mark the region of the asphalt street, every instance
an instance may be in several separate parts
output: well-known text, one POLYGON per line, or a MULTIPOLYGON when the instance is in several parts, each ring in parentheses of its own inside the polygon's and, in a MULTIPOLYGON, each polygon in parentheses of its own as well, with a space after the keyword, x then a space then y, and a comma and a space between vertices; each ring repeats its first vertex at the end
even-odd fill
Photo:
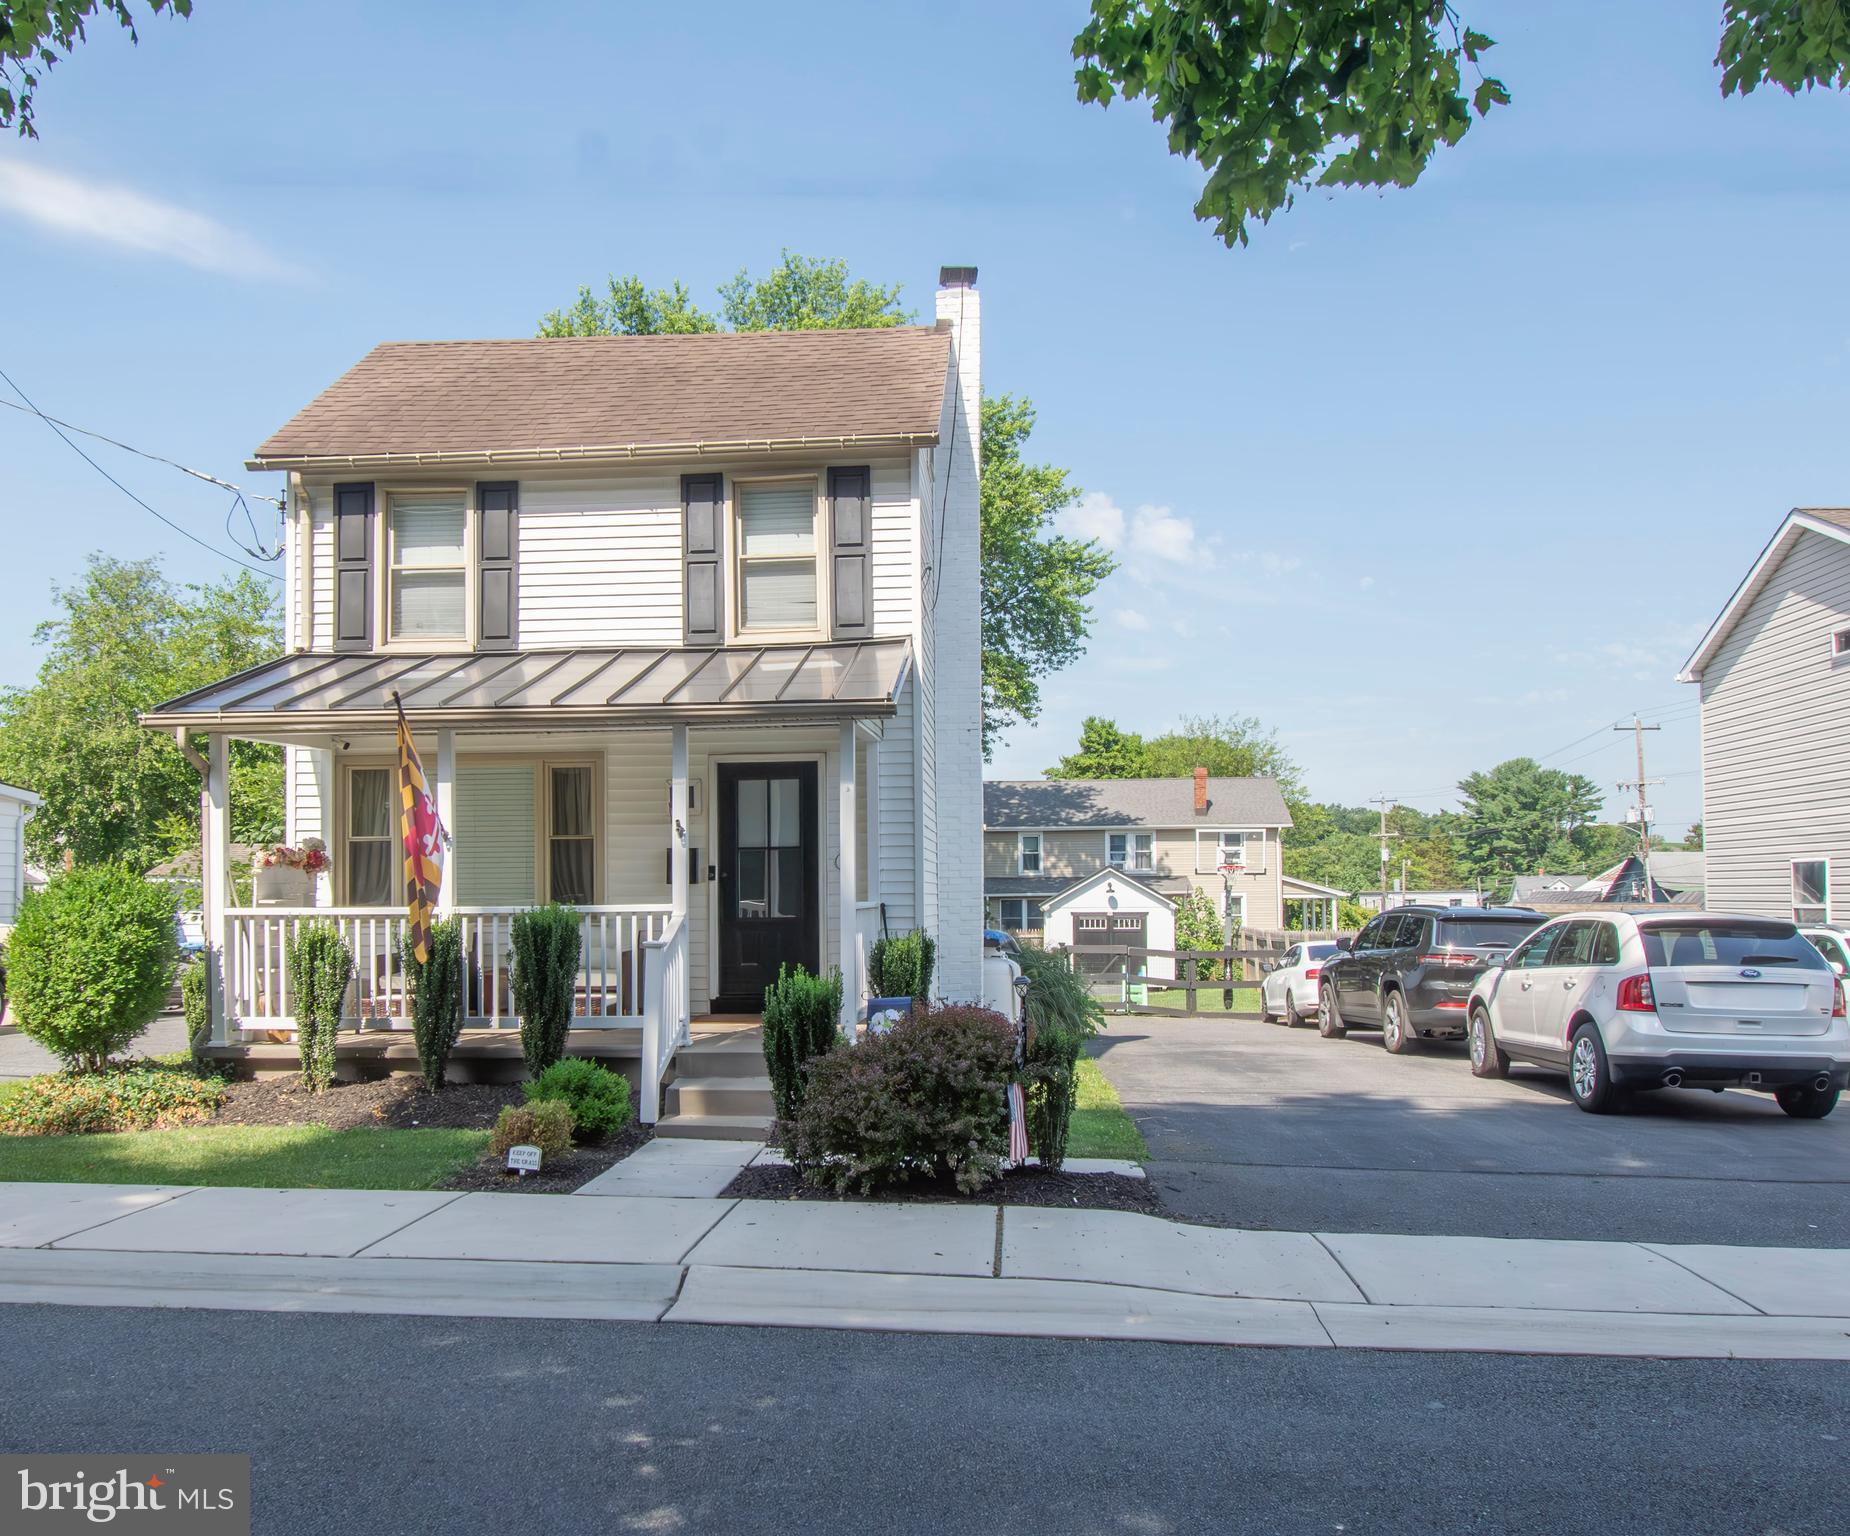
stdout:
POLYGON ((252 1454, 254 1530, 302 1536, 387 1532, 717 1532, 1059 1533, 1063 1536, 1227 1532, 1719 1533, 1794 1536, 1841 1531, 1850 1457, 1850 1370, 1839 1364, 1646 1361, 1251 1349, 655 1325, 0 1307, 0 1446, 19 1452, 216 1451, 252 1454))
POLYGON ((1340 1040, 1247 1020, 1116 1018, 1094 1050, 1151 1147, 1150 1170, 1170 1211, 1185 1218, 1273 1229, 1834 1247, 1850 1246, 1850 1105, 1818 1123, 1791 1120, 1764 1094, 1675 1091, 1638 1096, 1616 1116, 1590 1116, 1573 1107, 1563 1078, 1519 1065, 1504 1082, 1474 1079, 1461 1045, 1429 1044, 1407 1057, 1389 1057, 1375 1031, 1356 1031, 1340 1040))

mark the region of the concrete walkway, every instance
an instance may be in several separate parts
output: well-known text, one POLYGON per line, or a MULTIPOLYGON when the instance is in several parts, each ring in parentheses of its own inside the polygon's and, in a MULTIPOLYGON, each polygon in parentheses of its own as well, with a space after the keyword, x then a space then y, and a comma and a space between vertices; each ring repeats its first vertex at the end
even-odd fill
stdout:
MULTIPOLYGON (((0 1302, 254 1310, 580 1318, 1321 1347, 1674 1357, 1850 1360, 1850 1251, 1240 1231, 1121 1212, 866 1202, 754 1201, 613 1192, 595 1197, 0 1183, 0 1302)), ((690 1181, 701 1177, 697 1154, 681 1163, 690 1181)))

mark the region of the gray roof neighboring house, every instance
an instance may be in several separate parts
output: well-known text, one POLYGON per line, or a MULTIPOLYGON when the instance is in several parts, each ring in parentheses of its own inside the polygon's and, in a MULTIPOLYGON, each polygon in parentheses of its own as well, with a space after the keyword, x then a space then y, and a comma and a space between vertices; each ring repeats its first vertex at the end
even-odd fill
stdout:
POLYGON ((1290 827, 1291 818, 1275 779, 1253 777, 1209 777, 1207 813, 1198 817, 1194 807, 1195 780, 1191 777, 1154 779, 987 781, 984 786, 984 825, 991 830, 1074 827, 1083 828, 1223 826, 1232 827, 1290 827))
MULTIPOLYGON (((1093 878, 1100 870, 1080 876, 1060 876, 1008 875, 986 877, 984 895, 988 898, 1026 897, 1044 901, 1093 878)), ((1109 867, 1105 872, 1124 878, 1164 896, 1172 897, 1186 894, 1191 883, 1183 877, 1155 875, 1109 867)))
POLYGON ((1564 892, 1576 890, 1583 885, 1587 878, 1583 873, 1555 873, 1553 874, 1519 875, 1513 876, 1513 887, 1510 900, 1512 904, 1520 905, 1532 897, 1543 896, 1556 891, 1564 892))

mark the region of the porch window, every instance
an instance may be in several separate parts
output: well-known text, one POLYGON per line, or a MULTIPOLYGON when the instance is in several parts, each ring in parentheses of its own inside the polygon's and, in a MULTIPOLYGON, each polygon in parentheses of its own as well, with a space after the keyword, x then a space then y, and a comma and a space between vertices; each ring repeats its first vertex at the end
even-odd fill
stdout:
POLYGON ((461 491, 390 493, 387 524, 388 598, 388 635, 394 641, 458 641, 467 639, 466 498, 461 491))
POLYGON ((1112 867, 1146 872, 1154 869, 1153 834, 1145 832, 1109 834, 1109 851, 1108 860, 1112 867))
POLYGON ((1829 921, 1828 860, 1793 861, 1791 865, 1791 896, 1794 923, 1823 924, 1829 921))
POLYGON ((551 899, 568 904, 589 905, 595 902, 595 835, 592 772, 588 765, 552 766, 549 770, 551 808, 549 858, 551 899))
POLYGON ((1018 874, 1038 874, 1041 870, 1041 835, 1037 833, 1020 833, 1018 837, 1018 874))
POLYGON ((355 906, 385 906, 393 900, 395 866, 399 848, 393 792, 394 770, 382 767, 351 768, 348 778, 347 901, 355 906))
POLYGON ((1197 873, 1217 873, 1223 863, 1236 862, 1246 865, 1249 870, 1253 867, 1247 853, 1247 834, 1243 831, 1197 831, 1197 873))
POLYGON ((818 596, 815 482, 807 480, 798 482, 742 483, 737 486, 739 612, 741 630, 814 632, 818 626, 818 596))

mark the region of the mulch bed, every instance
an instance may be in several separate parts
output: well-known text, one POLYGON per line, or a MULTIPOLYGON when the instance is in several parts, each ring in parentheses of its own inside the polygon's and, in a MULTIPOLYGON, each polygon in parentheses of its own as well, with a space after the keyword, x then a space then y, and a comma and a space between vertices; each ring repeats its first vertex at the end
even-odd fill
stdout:
POLYGON ((509 1193, 570 1194, 654 1138, 653 1127, 635 1124, 602 1142, 577 1146, 567 1158, 545 1165, 540 1171, 522 1176, 508 1171, 504 1165, 486 1158, 455 1173, 438 1187, 445 1190, 482 1191, 509 1193))
MULTIPOLYGON (((1008 1170, 977 1195, 963 1195, 948 1180, 918 1181, 884 1190, 873 1197, 884 1201, 1100 1209, 1155 1214, 1161 1211, 1161 1200, 1151 1181, 1114 1174, 1051 1172, 1032 1167, 1008 1170)), ((722 1198, 777 1200, 833 1200, 869 1198, 835 1193, 806 1184, 793 1168, 773 1164, 746 1166, 722 1194, 722 1198)))
POLYGON ((311 1125, 340 1130, 365 1127, 403 1129, 491 1129, 503 1106, 525 1102, 520 1084, 452 1084, 436 1094, 427 1090, 419 1077, 403 1076, 356 1082, 337 1082, 322 1094, 310 1094, 293 1074, 230 1083, 225 1103, 210 1123, 236 1125, 288 1126, 311 1125))

